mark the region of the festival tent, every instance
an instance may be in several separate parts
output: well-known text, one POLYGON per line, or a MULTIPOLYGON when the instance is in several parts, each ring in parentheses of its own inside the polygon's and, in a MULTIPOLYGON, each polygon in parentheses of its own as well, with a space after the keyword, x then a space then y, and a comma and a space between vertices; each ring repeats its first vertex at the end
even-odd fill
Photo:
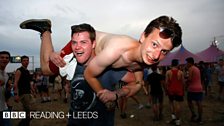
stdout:
POLYGON ((213 62, 217 62, 218 61, 218 57, 222 56, 223 54, 224 56, 224 51, 220 50, 216 45, 215 43, 212 43, 211 46, 204 50, 196 54, 198 56, 202 58, 204 62, 211 62, 209 63, 213 62))
POLYGON ((173 52, 172 52, 165 57, 159 64, 159 66, 167 66, 171 65, 171 61, 174 59, 178 59, 179 60, 179 64, 186 64, 186 63, 185 59, 189 57, 193 57, 194 58, 194 62, 197 63, 200 61, 203 61, 201 60, 203 59, 198 56, 192 53, 186 49, 185 49, 183 45, 181 45, 181 46, 177 51, 173 52))

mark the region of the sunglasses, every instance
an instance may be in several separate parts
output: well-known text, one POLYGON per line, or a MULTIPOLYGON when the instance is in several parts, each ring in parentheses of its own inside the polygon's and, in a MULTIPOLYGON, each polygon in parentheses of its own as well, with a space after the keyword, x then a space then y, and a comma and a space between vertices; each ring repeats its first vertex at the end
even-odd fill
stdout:
POLYGON ((160 33, 159 34, 161 38, 166 39, 171 38, 172 42, 173 40, 173 39, 175 36, 175 34, 173 30, 163 27, 158 28, 160 29, 160 33))
MULTIPOLYGON (((177 43, 181 42, 181 39, 180 38, 176 36, 175 32, 171 29, 165 27, 161 27, 159 28, 160 30, 159 36, 164 39, 165 39, 171 38, 171 41, 174 42, 179 42, 177 43)), ((175 44, 174 47, 176 46, 175 44)))

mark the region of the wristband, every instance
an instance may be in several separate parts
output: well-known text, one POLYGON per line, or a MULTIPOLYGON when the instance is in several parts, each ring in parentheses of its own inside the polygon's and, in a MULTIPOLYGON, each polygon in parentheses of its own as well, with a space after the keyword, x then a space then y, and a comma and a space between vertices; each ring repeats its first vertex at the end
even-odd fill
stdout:
POLYGON ((115 93, 116 97, 115 103, 116 101, 116 107, 119 108, 118 102, 118 98, 119 98, 117 93, 115 93))
POLYGON ((117 99, 119 98, 117 93, 115 93, 116 97, 115 101, 119 100, 117 99))

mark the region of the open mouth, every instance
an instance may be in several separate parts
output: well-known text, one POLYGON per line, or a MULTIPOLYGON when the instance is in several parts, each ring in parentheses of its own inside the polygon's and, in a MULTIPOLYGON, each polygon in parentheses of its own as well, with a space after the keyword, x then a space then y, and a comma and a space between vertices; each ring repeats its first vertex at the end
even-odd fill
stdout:
POLYGON ((76 56, 80 57, 81 56, 85 53, 83 52, 76 52, 76 56))
POLYGON ((154 63, 155 63, 153 59, 149 56, 147 54, 147 60, 148 62, 153 64, 154 63))

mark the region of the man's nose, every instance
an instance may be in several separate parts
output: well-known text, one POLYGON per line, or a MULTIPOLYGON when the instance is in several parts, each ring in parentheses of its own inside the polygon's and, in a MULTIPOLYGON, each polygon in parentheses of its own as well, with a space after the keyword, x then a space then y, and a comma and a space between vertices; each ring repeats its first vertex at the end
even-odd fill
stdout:
POLYGON ((161 53, 161 51, 159 50, 155 50, 153 56, 153 61, 156 62, 159 60, 161 53))
POLYGON ((81 46, 78 42, 75 47, 75 49, 79 49, 81 46))

